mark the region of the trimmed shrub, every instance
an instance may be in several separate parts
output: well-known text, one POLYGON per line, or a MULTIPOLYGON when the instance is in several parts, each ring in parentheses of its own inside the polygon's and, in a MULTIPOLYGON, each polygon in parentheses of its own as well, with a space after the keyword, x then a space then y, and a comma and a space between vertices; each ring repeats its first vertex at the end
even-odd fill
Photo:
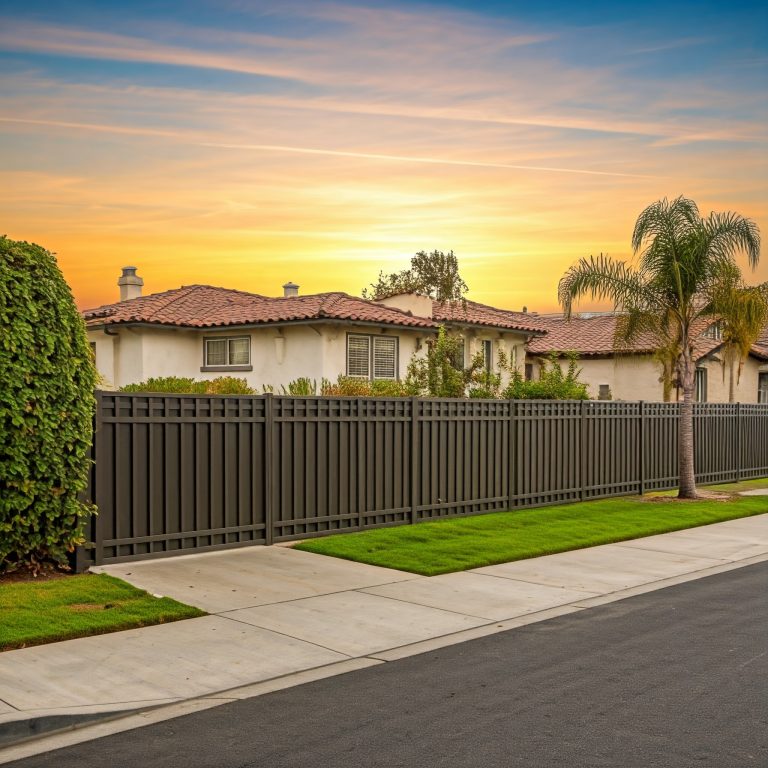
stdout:
POLYGON ((120 392, 135 393, 146 392, 176 394, 206 394, 206 382, 202 381, 197 381, 191 378, 183 377, 151 377, 145 381, 136 383, 129 384, 119 388, 120 392))
POLYGON ((228 376, 222 376, 203 383, 207 384, 205 391, 207 394, 230 395, 250 395, 255 394, 255 390, 249 386, 246 379, 228 376))
POLYGON ((80 501, 78 495, 87 487, 96 373, 83 322, 54 256, 40 246, 0 237, 0 446, 0 572, 28 564, 35 568, 47 560, 65 564, 67 555, 82 539, 83 526, 93 507, 80 501))
POLYGON ((118 391, 133 393, 197 394, 230 395, 244 395, 255 394, 254 390, 249 386, 246 379, 227 376, 223 376, 210 380, 197 380, 185 377, 158 377, 150 378, 143 382, 133 383, 121 387, 118 391))

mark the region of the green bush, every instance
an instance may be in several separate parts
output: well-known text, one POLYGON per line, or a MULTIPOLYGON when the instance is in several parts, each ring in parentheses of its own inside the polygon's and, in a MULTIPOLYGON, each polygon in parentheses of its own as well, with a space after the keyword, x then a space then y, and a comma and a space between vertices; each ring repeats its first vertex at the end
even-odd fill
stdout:
POLYGON ((382 397, 406 397, 419 394, 409 383, 395 380, 377 380, 371 381, 367 379, 356 378, 340 375, 335 384, 326 378, 321 381, 320 394, 324 396, 382 397))
POLYGON ((542 361, 539 380, 524 380, 518 369, 513 371, 510 382, 501 395, 506 399, 546 399, 585 400, 590 399, 586 385, 578 380, 580 373, 577 363, 577 355, 570 352, 567 356, 568 362, 567 373, 564 373, 556 355, 549 355, 548 362, 542 361))
POLYGON ((407 397, 417 395, 418 391, 407 381, 391 380, 383 380, 375 380, 371 382, 371 394, 375 397, 407 397))
POLYGON ((250 395, 255 394, 255 390, 249 386, 246 379, 228 376, 222 376, 205 382, 205 394, 230 395, 250 395))
POLYGON ((181 394, 205 394, 207 382, 201 381, 197 381, 191 378, 181 377, 153 377, 141 382, 125 385, 118 390, 122 392, 133 393, 149 392, 158 393, 181 394))
POLYGON ((372 391, 371 382, 367 379, 363 379, 339 375, 336 384, 327 379, 323 379, 321 383, 321 395, 326 396, 341 396, 372 397, 372 391))
POLYGON ((426 341, 427 353, 425 357, 413 357, 408 368, 406 383, 415 393, 427 397, 464 397, 467 383, 467 375, 464 370, 457 366, 457 361, 463 349, 463 343, 460 337, 448 334, 445 328, 441 326, 437 338, 426 341))
POLYGON ((227 376, 220 377, 210 380, 196 380, 191 378, 170 376, 150 378, 143 382, 129 384, 122 387, 118 391, 133 393, 200 394, 225 395, 241 395, 254 394, 254 390, 248 385, 246 379, 227 376))
POLYGON ((296 396, 312 396, 316 395, 317 389, 316 381, 312 380, 307 377, 302 377, 290 382, 287 387, 281 386, 282 394, 296 396))
POLYGON ((66 554, 82 541, 83 524, 94 508, 77 497, 87 487, 96 373, 82 318, 53 255, 39 246, 0 237, 0 442, 0 572, 28 563, 36 568, 42 561, 66 562, 66 554))

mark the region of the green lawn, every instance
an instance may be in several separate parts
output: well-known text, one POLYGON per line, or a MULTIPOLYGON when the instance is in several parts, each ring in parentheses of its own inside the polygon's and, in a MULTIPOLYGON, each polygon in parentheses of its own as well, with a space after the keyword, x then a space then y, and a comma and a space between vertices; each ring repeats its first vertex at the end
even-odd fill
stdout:
POLYGON ((104 574, 72 576, 38 583, 24 582, 0 584, 0 651, 13 649, 90 635, 100 634, 205 615, 203 611, 177 602, 169 598, 157 598, 118 579, 104 574))
MULTIPOLYGON (((768 497, 736 497, 726 501, 704 500, 687 502, 659 499, 651 501, 627 497, 483 515, 337 535, 298 543, 297 549, 430 576, 625 540, 764 513, 768 512, 768 497)), ((746 487, 765 487, 768 483, 762 479, 761 486, 751 483, 746 487)), ((733 490, 732 484, 722 488, 733 490)))

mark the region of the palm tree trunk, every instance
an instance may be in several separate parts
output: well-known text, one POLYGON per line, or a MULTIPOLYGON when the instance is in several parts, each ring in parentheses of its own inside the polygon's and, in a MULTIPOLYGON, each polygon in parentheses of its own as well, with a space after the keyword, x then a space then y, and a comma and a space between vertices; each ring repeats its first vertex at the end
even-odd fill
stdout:
POLYGON ((735 402, 735 384, 734 365, 734 361, 731 361, 730 365, 729 376, 729 403, 735 402))
POLYGON ((694 455, 693 408, 695 381, 695 368, 690 351, 688 348, 682 355, 683 402, 679 405, 679 491, 678 498, 687 499, 697 498, 695 480, 694 455))

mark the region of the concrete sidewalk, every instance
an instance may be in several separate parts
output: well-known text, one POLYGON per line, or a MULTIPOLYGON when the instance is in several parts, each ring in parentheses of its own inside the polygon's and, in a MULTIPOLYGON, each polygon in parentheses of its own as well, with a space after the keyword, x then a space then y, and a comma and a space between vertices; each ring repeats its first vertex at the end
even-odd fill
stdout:
POLYGON ((97 568, 157 594, 167 595, 210 612, 207 617, 0 653, 0 745, 99 719, 121 717, 118 721, 0 749, 0 763, 84 739, 319 678, 385 662, 734 568, 768 559, 768 514, 662 535, 429 578, 298 551, 285 547, 257 547, 97 568))

